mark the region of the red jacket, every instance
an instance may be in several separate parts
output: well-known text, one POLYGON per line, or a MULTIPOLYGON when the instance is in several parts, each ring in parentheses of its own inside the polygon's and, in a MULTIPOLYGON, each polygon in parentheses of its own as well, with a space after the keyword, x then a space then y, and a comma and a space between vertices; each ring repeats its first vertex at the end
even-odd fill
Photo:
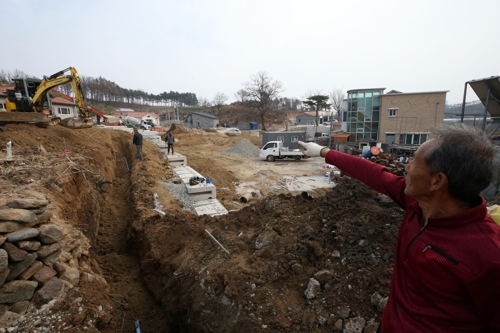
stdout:
POLYGON ((455 215, 436 218, 429 218, 427 226, 423 227, 421 210, 417 201, 404 194, 405 178, 393 175, 386 168, 365 159, 330 150, 325 159, 327 163, 334 165, 378 191, 388 196, 406 211, 399 231, 395 253, 394 269, 391 282, 389 299, 382 318, 382 333, 443 332, 500 332, 500 228, 487 213, 485 199, 476 197, 473 208, 455 215))

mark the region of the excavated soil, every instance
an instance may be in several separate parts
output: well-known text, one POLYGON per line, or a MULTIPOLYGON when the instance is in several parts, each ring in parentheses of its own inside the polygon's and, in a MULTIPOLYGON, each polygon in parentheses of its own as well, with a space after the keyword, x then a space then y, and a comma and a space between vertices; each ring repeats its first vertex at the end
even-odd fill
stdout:
MULTIPOLYGON (((377 327, 383 308, 380 298, 387 297, 393 265, 392 255, 402 211, 389 201, 360 183, 347 177, 339 178, 335 187, 319 190, 307 189, 291 193, 279 184, 286 177, 322 175, 324 161, 313 159, 268 163, 257 158, 227 153, 243 139, 261 147, 261 139, 250 135, 230 136, 218 133, 190 132, 178 126, 174 131, 176 138, 175 150, 187 157, 187 164, 205 176, 215 180, 218 200, 230 211, 226 216, 193 216, 160 182, 172 181, 172 168, 153 144, 144 142, 144 161, 135 161, 135 148, 132 144, 132 134, 117 130, 99 128, 72 130, 58 126, 42 129, 27 125, 9 125, 0 130, 0 143, 4 148, 8 139, 13 141, 14 161, 0 163, 0 184, 2 199, 28 197, 34 192, 44 193, 56 218, 67 220, 66 227, 80 229, 91 244, 90 254, 79 259, 80 270, 103 278, 97 283, 88 283, 84 279, 55 304, 54 309, 63 312, 62 322, 74 325, 66 332, 133 332, 137 320, 143 332, 245 332, 266 330, 280 332, 327 332, 349 328, 355 320, 361 320, 366 332, 377 327), (240 202, 242 185, 257 195, 247 205, 240 202), (154 193, 166 215, 155 212, 154 193), (320 284, 305 293, 312 278, 320 284)), ((34 332, 34 328, 24 327, 24 332, 34 332)), ((5 150, 0 153, 0 161, 5 155, 5 150)))

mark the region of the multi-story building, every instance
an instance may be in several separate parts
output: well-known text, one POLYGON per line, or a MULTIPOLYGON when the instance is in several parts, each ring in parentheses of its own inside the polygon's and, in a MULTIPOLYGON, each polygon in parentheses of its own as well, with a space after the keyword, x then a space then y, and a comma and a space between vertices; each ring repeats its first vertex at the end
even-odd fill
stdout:
POLYGON ((379 140, 379 134, 380 111, 381 101, 381 96, 386 88, 375 88, 373 89, 360 89, 347 91, 347 110, 343 112, 342 123, 343 121, 342 127, 345 132, 350 134, 349 139, 350 142, 358 142, 362 139, 373 140, 379 140))
POLYGON ((447 91, 422 92, 414 93, 401 93, 392 91, 381 96, 379 139, 383 143, 405 145, 419 145, 426 141, 432 127, 443 123, 445 108, 447 91))
POLYGON ((412 145, 418 145, 426 141, 431 128, 443 122, 447 91, 443 91, 408 93, 403 93, 396 91, 391 91, 385 94, 383 92, 386 88, 375 88, 371 89, 364 89, 348 90, 347 95, 347 105, 342 117, 342 129, 350 135, 349 142, 374 141, 391 144, 412 145))

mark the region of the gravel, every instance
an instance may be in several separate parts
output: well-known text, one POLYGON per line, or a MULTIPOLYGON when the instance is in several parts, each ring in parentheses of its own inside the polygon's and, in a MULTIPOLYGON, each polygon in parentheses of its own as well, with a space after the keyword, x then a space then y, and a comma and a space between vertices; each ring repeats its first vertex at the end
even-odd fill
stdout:
POLYGON ((235 145, 229 149, 225 151, 225 153, 234 154, 243 157, 258 157, 260 153, 260 148, 256 146, 245 138, 241 140, 235 145))
POLYGON ((196 201, 191 198, 187 191, 186 187, 179 177, 174 176, 167 182, 157 182, 167 188, 173 196, 177 198, 183 206, 183 210, 188 211, 194 214, 196 213, 193 207, 196 201), (177 184, 173 182, 179 183, 177 184))

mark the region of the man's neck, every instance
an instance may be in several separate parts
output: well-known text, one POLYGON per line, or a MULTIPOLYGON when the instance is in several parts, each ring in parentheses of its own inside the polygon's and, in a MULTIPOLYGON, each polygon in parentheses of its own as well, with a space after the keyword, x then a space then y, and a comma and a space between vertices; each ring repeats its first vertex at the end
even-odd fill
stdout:
POLYGON ((467 210, 471 207, 470 203, 464 202, 459 200, 452 197, 448 194, 442 195, 436 194, 434 197, 421 200, 419 200, 419 206, 421 207, 424 218, 424 225, 426 225, 428 218, 439 217, 447 216, 457 214, 467 210))

